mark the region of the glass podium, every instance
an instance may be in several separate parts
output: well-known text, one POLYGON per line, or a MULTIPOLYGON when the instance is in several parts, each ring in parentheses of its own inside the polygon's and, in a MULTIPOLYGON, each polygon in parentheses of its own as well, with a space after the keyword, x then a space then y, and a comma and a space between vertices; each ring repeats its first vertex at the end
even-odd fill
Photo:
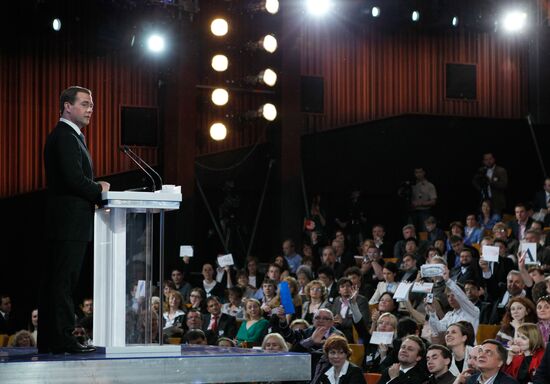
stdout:
POLYGON ((159 256, 159 281, 163 281, 164 237, 164 215, 166 211, 179 209, 182 198, 181 193, 160 191, 154 192, 115 191, 102 193, 102 206, 96 209, 94 227, 94 299, 93 342, 95 346, 105 348, 105 353, 160 352, 180 352, 180 345, 162 345, 161 308, 157 311, 152 310, 151 299, 154 282, 153 273, 153 242, 154 234, 153 215, 159 214, 158 238, 159 256))

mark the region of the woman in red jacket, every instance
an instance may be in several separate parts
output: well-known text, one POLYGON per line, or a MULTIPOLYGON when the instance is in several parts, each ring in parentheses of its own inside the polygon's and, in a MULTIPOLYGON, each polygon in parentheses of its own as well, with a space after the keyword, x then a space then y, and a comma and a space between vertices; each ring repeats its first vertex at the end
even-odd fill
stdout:
POLYGON ((543 356, 545 347, 543 338, 539 328, 536 324, 530 323, 525 323, 518 327, 514 338, 509 345, 509 353, 507 363, 504 369, 504 372, 515 378, 521 384, 525 384, 533 381, 533 377, 536 369, 539 366, 543 356))

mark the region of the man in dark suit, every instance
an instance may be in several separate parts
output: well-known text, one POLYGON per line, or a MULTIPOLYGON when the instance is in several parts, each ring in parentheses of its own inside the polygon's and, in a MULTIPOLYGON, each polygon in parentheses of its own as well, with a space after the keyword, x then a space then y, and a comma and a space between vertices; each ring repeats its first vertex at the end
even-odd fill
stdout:
POLYGON ((38 344, 39 352, 70 353, 86 353, 94 350, 81 345, 72 334, 75 321, 73 295, 76 288, 81 266, 93 234, 94 205, 101 201, 101 192, 108 191, 110 186, 106 181, 94 182, 93 165, 81 129, 88 125, 94 108, 90 90, 79 87, 70 87, 62 92, 60 99, 60 120, 47 139, 44 152, 47 192, 46 226, 48 239, 48 257, 44 258, 43 279, 40 294, 39 311, 40 315, 38 344))
POLYGON ((385 384, 391 381, 392 384, 422 384, 426 382, 428 378, 426 364, 424 358, 426 348, 423 342, 418 336, 411 335, 404 338, 398 354, 398 363, 394 364, 383 372, 378 384, 385 384))
POLYGON ((236 321, 235 317, 221 312, 221 305, 218 298, 216 296, 212 296, 207 299, 207 308, 208 314, 204 316, 203 321, 202 328, 205 333, 209 345, 217 345, 218 338, 223 336, 231 339, 235 338, 237 330, 236 327, 236 321))
POLYGON ((536 370, 533 379, 534 384, 550 384, 550 348, 546 348, 546 349, 541 362, 539 366, 536 370))
POLYGON ((460 265, 452 269, 450 274, 452 280, 463 286, 467 280, 479 280, 481 274, 479 270, 480 269, 477 260, 474 259, 472 253, 469 249, 465 248, 459 253, 460 261, 460 265))
POLYGON ((15 333, 16 329, 13 318, 11 315, 11 311, 12 307, 10 295, 2 294, 0 296, 0 334, 4 334, 11 335, 15 333))
POLYGON ((351 279, 343 277, 337 281, 338 290, 340 295, 336 297, 330 308, 334 316, 336 328, 342 332, 346 337, 349 343, 354 343, 353 334, 353 326, 354 322, 362 321, 365 327, 368 329, 371 318, 369 308, 368 300, 364 297, 358 294, 356 290, 354 291, 351 279))
POLYGON ((491 384, 519 384, 514 378, 499 370, 506 362, 508 354, 506 348, 496 340, 488 339, 482 343, 477 360, 477 367, 480 373, 470 376, 466 383, 467 384, 476 384, 480 382, 485 382, 494 377, 491 384))
POLYGON ((543 189, 542 191, 538 191, 535 196, 533 203, 533 208, 535 212, 544 211, 544 214, 547 214, 548 210, 548 206, 550 203, 550 178, 546 178, 544 182, 543 189))
POLYGON ((534 220, 528 215, 528 210, 525 204, 521 203, 517 203, 515 207, 514 211, 516 219, 508 223, 508 227, 512 230, 512 237, 520 241, 524 240, 525 233, 529 228, 534 220))
POLYGON ((492 153, 488 152, 483 155, 483 166, 479 168, 472 181, 473 185, 481 194, 481 199, 491 199, 494 212, 501 214, 506 207, 506 196, 508 184, 508 178, 506 169, 497 165, 494 157, 492 153))

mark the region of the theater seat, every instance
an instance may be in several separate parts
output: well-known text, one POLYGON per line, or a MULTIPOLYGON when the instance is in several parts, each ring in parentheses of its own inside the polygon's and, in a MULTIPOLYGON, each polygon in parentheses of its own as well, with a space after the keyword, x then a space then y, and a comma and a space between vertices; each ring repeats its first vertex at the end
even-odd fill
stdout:
POLYGON ((484 340, 489 339, 494 339, 501 327, 500 325, 484 324, 480 324, 478 327, 476 336, 476 340, 477 344, 481 344, 484 340))
POLYGON ((365 355, 365 348, 363 344, 349 344, 350 347, 352 351, 352 354, 349 359, 352 363, 360 367, 361 367, 363 359, 365 355))
POLYGON ((381 374, 379 373, 364 373, 365 380, 367 383, 368 384, 377 384, 379 381, 381 377, 381 374))
POLYGON ((385 263, 386 262, 398 263, 399 259, 397 258, 385 258, 383 259, 385 263))
POLYGON ((171 344, 177 345, 181 344, 182 338, 178 337, 172 337, 168 338, 168 343, 171 344))
POLYGON ((423 241, 427 241, 428 239, 428 232, 424 231, 422 231, 418 233, 419 237, 419 239, 423 241))
POLYGON ((9 337, 9 335, 5 334, 0 334, 0 347, 6 347, 8 343, 9 337))

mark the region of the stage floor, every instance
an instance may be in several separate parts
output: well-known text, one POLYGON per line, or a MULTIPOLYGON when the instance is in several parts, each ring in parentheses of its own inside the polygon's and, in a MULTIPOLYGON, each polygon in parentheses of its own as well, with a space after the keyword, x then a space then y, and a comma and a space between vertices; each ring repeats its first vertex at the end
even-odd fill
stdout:
POLYGON ((310 355, 299 353, 269 353, 258 350, 250 349, 182 345, 181 354, 134 353, 121 355, 107 355, 100 353, 81 355, 38 355, 35 349, 11 348, 0 348, 0 384, 50 383, 134 383, 158 384, 171 383, 217 383, 283 381, 310 381, 310 355))

